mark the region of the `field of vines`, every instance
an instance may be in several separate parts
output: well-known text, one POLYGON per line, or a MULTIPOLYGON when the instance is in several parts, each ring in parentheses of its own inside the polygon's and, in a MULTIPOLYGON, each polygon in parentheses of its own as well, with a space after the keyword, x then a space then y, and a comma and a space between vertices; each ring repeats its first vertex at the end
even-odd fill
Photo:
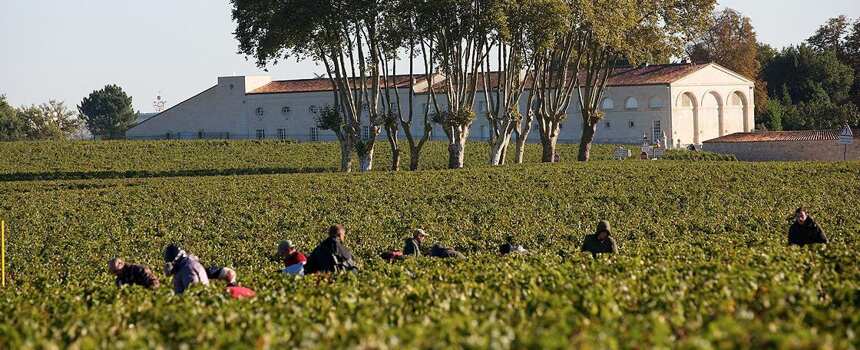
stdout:
MULTIPOLYGON (((0 291, 0 349, 179 348, 351 348, 374 349, 429 348, 591 348, 595 349, 656 348, 730 349, 737 348, 858 348, 860 323, 860 239, 860 163, 757 163, 667 160, 516 165, 413 172, 355 174, 317 173, 23 181, 0 181, 0 217, 8 222, 9 285, 0 291), (160 271, 160 251, 170 242, 178 242, 205 263, 234 266, 242 284, 257 291, 256 299, 230 300, 219 283, 177 296, 167 287, 152 291, 137 287, 115 288, 105 262, 115 255, 160 271), (326 226, 341 222, 348 228, 347 241, 362 265, 358 274, 294 277, 281 275, 274 253, 279 240, 290 239, 307 253, 323 238, 326 226), (399 249, 412 228, 425 228, 432 241, 453 247, 467 255, 465 260, 412 259, 391 264, 377 258, 382 251, 399 249), (828 234, 831 244, 801 248, 786 246, 787 219, 798 205, 806 206, 828 234), (611 221, 621 253, 595 258, 579 252, 579 244, 601 218, 611 221), (496 247, 509 235, 531 251, 525 256, 498 257, 496 247)), ((111 169, 176 169, 141 151, 141 163, 124 164, 110 157, 94 158, 111 169)), ((188 162, 199 168, 256 166, 211 153, 188 162)), ((22 171, 51 173, 46 164, 31 156, 22 171)), ((57 166, 58 171, 84 171, 87 167, 78 159, 57 166)), ((5 158, 1 167, 7 174, 19 169, 5 158)), ((289 147, 273 143, 262 143, 261 148, 289 147)), ((253 151, 262 164, 268 155, 253 151)), ((445 165, 443 157, 427 163, 445 165)), ((272 157, 291 153, 271 150, 272 157)), ((108 147, 92 143, 74 147, 108 147)), ((479 153, 470 160, 480 164, 479 153)))

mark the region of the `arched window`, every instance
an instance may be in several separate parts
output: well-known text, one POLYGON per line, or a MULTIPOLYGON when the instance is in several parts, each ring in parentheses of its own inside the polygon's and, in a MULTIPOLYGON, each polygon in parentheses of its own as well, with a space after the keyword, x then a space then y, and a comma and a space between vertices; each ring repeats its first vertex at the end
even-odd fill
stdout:
POLYGON ((630 97, 626 99, 625 104, 625 109, 628 110, 634 110, 638 109, 639 105, 638 104, 638 100, 634 97, 630 97))
POLYGON ((686 93, 681 96, 681 98, 680 105, 683 107, 693 107, 693 101, 689 94, 686 93))
POLYGON ((657 97, 652 97, 649 102, 649 108, 652 109, 659 110, 657 109, 662 109, 664 106, 663 100, 661 98, 657 97))
POLYGON ((730 99, 729 104, 733 106, 742 106, 743 104, 743 98, 740 92, 736 92, 731 95, 730 99))
POLYGON ((610 98, 606 98, 602 101, 601 108, 604 110, 611 110, 615 108, 614 105, 614 101, 610 98))

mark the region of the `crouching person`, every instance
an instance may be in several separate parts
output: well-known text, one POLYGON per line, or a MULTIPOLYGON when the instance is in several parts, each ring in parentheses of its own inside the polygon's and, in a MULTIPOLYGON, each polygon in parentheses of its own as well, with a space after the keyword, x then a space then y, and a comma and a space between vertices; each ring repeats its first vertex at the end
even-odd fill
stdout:
POLYGON ((605 220, 601 220, 598 224, 596 232, 594 234, 586 235, 581 250, 583 252, 590 252, 595 259, 598 254, 608 253, 609 254, 613 254, 618 252, 617 246, 615 241, 611 236, 611 230, 609 222, 605 220))
POLYGON ((237 286, 237 276, 236 272, 232 268, 226 267, 213 266, 206 269, 207 277, 210 281, 213 280, 222 280, 226 282, 228 287, 232 287, 237 286))
POLYGON ((796 209, 794 220, 789 230, 788 240, 789 245, 796 245, 803 246, 809 244, 824 244, 828 243, 828 240, 820 226, 809 216, 804 208, 801 207, 796 209))
POLYGON ((139 285, 151 289, 155 289, 159 287, 160 283, 158 279, 152 271, 147 267, 141 265, 131 264, 126 264, 121 258, 114 258, 109 261, 108 264, 109 271, 117 277, 115 282, 118 288, 124 285, 139 285))
POLYGON ((345 232, 345 227, 339 224, 330 227, 328 231, 328 238, 322 241, 312 252, 305 267, 305 273, 310 274, 320 272, 357 271, 352 252, 344 246, 345 232))
POLYGON ((429 235, 422 229, 416 229, 413 233, 412 237, 406 239, 404 244, 403 253, 404 256, 421 256, 421 245, 429 235))
POLYGON ((458 252, 452 248, 445 247, 438 244, 434 244, 430 250, 430 256, 438 258, 455 258, 462 259, 466 257, 462 253, 458 252))
POLYGON ((281 258, 284 264, 284 269, 281 271, 286 274, 300 276, 304 275, 304 268, 307 260, 304 254, 297 250, 291 241, 286 240, 279 243, 277 254, 279 258, 281 258))
POLYGON ((172 244, 165 248, 164 255, 165 266, 164 271, 167 276, 173 276, 173 289, 176 294, 181 294, 193 284, 198 284, 209 285, 209 279, 207 271, 196 256, 190 255, 176 245, 172 244))

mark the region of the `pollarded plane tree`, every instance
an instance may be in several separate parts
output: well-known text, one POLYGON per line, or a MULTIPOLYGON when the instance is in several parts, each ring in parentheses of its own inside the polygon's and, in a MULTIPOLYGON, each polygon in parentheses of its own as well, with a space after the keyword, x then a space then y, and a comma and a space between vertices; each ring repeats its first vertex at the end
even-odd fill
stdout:
MULTIPOLYGON (((504 164, 508 147, 514 133, 524 129, 525 133, 518 133, 518 140, 526 141, 521 135, 527 136, 531 116, 527 117, 524 124, 520 104, 521 99, 535 63, 536 53, 549 47, 566 23, 567 7, 562 0, 501 0, 493 4, 491 17, 493 26, 492 39, 497 44, 490 54, 495 56, 497 68, 494 72, 491 68, 491 59, 485 60, 481 80, 490 132, 489 137, 490 151, 489 164, 494 165, 504 164)), ((522 145, 518 144, 516 162, 522 162, 522 145)))
MULTIPOLYGON (((419 27, 426 29, 428 42, 433 51, 433 61, 445 78, 440 87, 440 94, 446 98, 444 110, 436 109, 432 120, 441 125, 447 137, 449 157, 448 168, 458 169, 463 167, 465 146, 469 131, 475 117, 474 109, 480 71, 493 45, 489 34, 491 29, 490 7, 494 1, 486 0, 427 0, 420 3, 419 27)), ((441 104, 433 102, 437 108, 441 104)))
POLYGON ((685 44, 708 28, 716 0, 565 0, 570 7, 571 19, 567 34, 560 36, 553 48, 545 51, 543 56, 536 61, 536 114, 543 147, 542 162, 552 162, 555 158, 555 150, 561 124, 564 119, 573 93, 578 101, 582 125, 578 161, 588 161, 597 125, 604 115, 600 105, 613 69, 620 62, 635 63, 667 61, 672 57, 681 57, 685 44))
POLYGON ((381 90, 396 87, 382 67, 390 62, 382 57, 385 50, 382 46, 385 40, 381 26, 382 19, 387 17, 385 1, 379 0, 287 0, 283 1, 267 0, 232 0, 233 8, 232 13, 237 25, 234 35, 239 42, 240 52, 255 58, 259 67, 265 67, 286 58, 311 59, 325 66, 327 76, 333 87, 333 106, 329 106, 321 111, 317 122, 320 127, 334 132, 340 144, 341 152, 341 171, 350 171, 352 167, 352 152, 358 155, 361 171, 372 170, 374 145, 385 116, 392 114, 390 100, 385 99, 381 90), (362 127, 368 128, 367 136, 362 135, 362 127))

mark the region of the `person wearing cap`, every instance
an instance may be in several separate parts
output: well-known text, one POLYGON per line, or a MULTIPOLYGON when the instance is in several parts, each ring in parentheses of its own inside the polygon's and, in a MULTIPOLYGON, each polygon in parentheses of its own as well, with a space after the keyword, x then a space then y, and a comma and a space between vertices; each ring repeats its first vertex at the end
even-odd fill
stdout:
POLYGON ((330 227, 328 231, 328 237, 320 243, 312 252, 304 269, 306 274, 311 274, 319 272, 353 271, 357 270, 351 251, 344 246, 344 240, 346 231, 344 225, 338 224, 330 227))
POLYGON ((822 229, 806 211, 803 207, 798 207, 795 212, 794 219, 790 227, 788 237, 788 244, 802 246, 809 244, 824 244, 828 243, 828 240, 822 229))
POLYGON ((124 285, 139 285, 151 289, 155 289, 159 287, 160 283, 156 275, 146 266, 134 264, 126 264, 121 258, 113 258, 108 263, 109 271, 117 277, 115 282, 118 288, 124 285))
POLYGON ((181 294, 193 284, 198 284, 209 285, 209 279, 207 271, 196 256, 190 255, 173 243, 165 247, 164 254, 165 267, 164 271, 167 276, 173 276, 173 289, 176 294, 181 294))
POLYGON ((421 256, 421 245, 428 236, 428 234, 422 229, 417 229, 413 231, 413 236, 405 240, 405 244, 403 250, 403 255, 408 256, 421 256))
POLYGON ((617 246, 615 241, 611 236, 611 228, 609 222, 605 220, 601 220, 598 224, 596 232, 594 234, 586 235, 582 246, 581 251, 586 252, 590 252, 595 259, 598 254, 605 253, 613 254, 618 252, 617 246))
POLYGON ((288 240, 284 240, 279 243, 277 254, 279 258, 283 259, 284 265, 283 273, 300 276, 304 274, 304 267, 307 261, 305 255, 296 249, 292 242, 288 240))

